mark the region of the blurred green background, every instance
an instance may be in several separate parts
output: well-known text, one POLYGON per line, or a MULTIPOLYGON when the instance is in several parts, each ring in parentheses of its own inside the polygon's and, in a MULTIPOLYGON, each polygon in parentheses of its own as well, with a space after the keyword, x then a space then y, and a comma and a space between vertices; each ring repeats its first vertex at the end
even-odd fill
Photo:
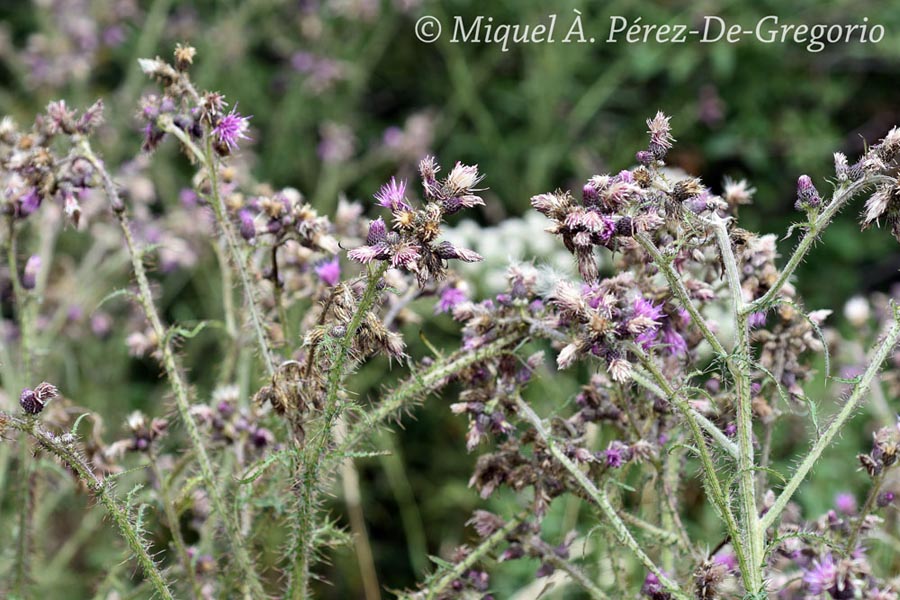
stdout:
MULTIPOLYGON (((101 133, 99 148, 113 165, 137 155, 141 140, 133 117, 140 94, 154 88, 137 68, 138 56, 168 55, 176 42, 188 42, 199 50, 193 77, 201 87, 220 91, 252 117, 252 144, 243 153, 257 179, 300 189, 323 213, 334 208, 340 195, 365 201, 392 174, 410 177, 419 158, 433 152, 447 168, 456 160, 478 164, 485 177, 487 207, 476 217, 485 226, 528 212, 530 196, 560 187, 578 189, 590 175, 628 167, 646 142, 644 121, 659 109, 670 115, 677 144, 669 160, 719 190, 724 176, 748 179, 757 191, 755 204, 740 210, 744 228, 781 234, 794 219, 794 182, 804 172, 826 193, 836 149, 852 157, 900 121, 900 3, 893 1, 712 2, 397 0, 255 0, 207 2, 112 0, 18 0, 0 3, 0 111, 26 123, 51 99, 66 98, 72 106, 85 106, 99 96, 106 100, 108 125, 101 133), (602 37, 613 14, 650 23, 696 24, 708 14, 751 27, 765 14, 789 23, 881 23, 887 32, 880 44, 836 44, 814 54, 797 44, 763 44, 749 39, 737 44, 529 44, 502 51, 499 45, 448 43, 453 17, 493 16, 495 22, 537 24, 553 13, 569 23, 574 8, 582 11, 585 31, 602 37), (421 15, 436 15, 444 25, 444 36, 435 44, 423 44, 414 36, 414 24, 421 15)), ((418 412, 401 435, 386 435, 381 444, 395 450, 395 456, 361 462, 365 508, 382 584, 395 589, 411 585, 428 565, 425 554, 441 555, 471 534, 462 525, 472 509, 483 504, 466 485, 474 458, 464 452, 465 421, 448 413, 449 393, 418 412)), ((900 266, 896 243, 885 230, 858 234, 858 203, 839 217, 800 272, 799 287, 809 307, 839 307, 853 293, 889 288, 900 266)), ((132 407, 149 407, 163 392, 152 362, 127 358, 120 333, 102 345, 86 348, 66 371, 67 390, 78 389, 85 405, 105 413, 111 430, 132 407), (102 385, 85 371, 91 362, 103 365, 102 385)), ((214 282, 186 282, 177 274, 160 275, 168 315, 181 320, 200 319, 217 305, 214 282)), ((834 488, 864 484, 846 450, 832 452, 835 468, 820 469, 803 499, 813 512, 829 506, 834 488)), ((151 169, 160 207, 177 204, 177 189, 189 183, 190 170, 169 145, 158 152, 151 169)), ((332 584, 322 586, 323 597, 360 597, 353 554, 344 551, 325 572, 332 584)), ((527 563, 504 567, 495 581, 500 599, 532 576, 527 563)), ((439 345, 453 344, 454 326, 444 317, 419 326, 439 345)), ((586 371, 553 379, 554 397, 571 399, 586 371)), ((359 374, 360 391, 384 385, 384 365, 375 363, 359 374)), ((212 368, 197 360, 189 367, 202 392, 212 379, 212 368)), ((858 448, 867 437, 861 426, 841 440, 846 448, 858 448)), ((698 532, 713 521, 697 507, 692 525, 698 532)), ((786 436, 779 454, 788 457, 800 449, 786 436)), ((201 336, 186 345, 187 357, 210 341, 201 336)), ((567 507, 556 504, 560 539, 567 507)), ((105 559, 87 556, 80 559, 96 566, 105 559)))

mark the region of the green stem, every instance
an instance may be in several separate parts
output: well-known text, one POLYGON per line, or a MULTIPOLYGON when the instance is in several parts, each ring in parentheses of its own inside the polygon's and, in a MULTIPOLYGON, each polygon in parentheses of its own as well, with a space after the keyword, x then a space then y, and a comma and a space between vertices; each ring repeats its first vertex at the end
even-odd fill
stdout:
POLYGON ((709 343, 715 353, 720 356, 728 356, 726 351, 716 336, 709 328, 705 320, 693 302, 689 293, 679 275, 671 265, 671 261, 663 256, 650 237, 646 233, 640 232, 635 234, 634 239, 642 246, 665 277, 671 289, 675 294, 684 308, 688 311, 693 323, 698 327, 705 340, 709 343))
MULTIPOLYGON (((33 511, 33 498, 31 486, 33 466, 29 456, 30 445, 27 439, 21 441, 19 448, 19 482, 21 491, 17 504, 19 513, 18 532, 16 541, 14 589, 22 596, 27 595, 27 588, 30 578, 29 541, 33 511)), ((17 233, 14 217, 10 216, 8 220, 8 234, 6 259, 13 292, 13 300, 20 333, 20 348, 24 378, 17 387, 34 385, 31 379, 33 349, 32 348, 33 330, 28 303, 28 294, 21 283, 17 262, 17 233)))
POLYGON ((218 175, 211 137, 206 137, 205 150, 201 150, 183 131, 172 123, 170 119, 160 119, 158 124, 162 129, 178 138, 203 166, 208 174, 212 197, 211 203, 218 225, 222 232, 241 281, 246 297, 251 321, 268 375, 272 377, 276 371, 264 322, 259 304, 259 293, 250 276, 245 264, 245 259, 236 240, 232 224, 228 218, 228 212, 220 193, 218 182, 218 175))
POLYGON ((313 442, 304 452, 300 488, 300 498, 295 536, 296 551, 289 591, 289 597, 296 600, 309 597, 309 587, 316 535, 315 510, 320 483, 322 462, 328 447, 332 442, 332 431, 336 420, 341 411, 340 393, 347 371, 347 365, 354 339, 366 315, 377 299, 379 283, 388 267, 388 263, 382 263, 368 275, 365 289, 344 334, 339 341, 338 348, 328 373, 323 413, 323 425, 313 442))
POLYGON ((219 486, 201 434, 192 413, 187 385, 183 378, 181 368, 172 348, 172 344, 155 305, 143 261, 143 252, 134 239, 129 221, 114 182, 101 161, 93 152, 87 140, 81 140, 81 149, 84 157, 94 167, 101 178, 104 189, 117 217, 131 257, 132 267, 138 286, 138 299, 156 337, 164 368, 175 396, 176 406, 197 457, 202 477, 215 509, 222 520, 234 557, 234 562, 243 574, 243 584, 249 597, 256 598, 264 597, 263 589, 252 560, 242 538, 235 518, 228 509, 219 486))
MULTIPOLYGON (((687 409, 705 432, 716 442, 718 446, 737 461, 739 454, 738 446, 724 434, 721 429, 706 417, 687 404, 687 409)), ((667 398, 668 394, 652 381, 639 369, 632 370, 632 380, 652 393, 662 398, 667 398)))
POLYGON ((162 503, 175 548, 186 577, 190 583, 194 598, 199 599, 203 597, 201 588, 199 584, 182 534, 178 517, 169 492, 169 485, 164 475, 158 465, 157 457, 155 453, 150 456, 149 464, 153 473, 159 484, 159 498, 162 503))
POLYGON ((0 413, 0 418, 14 428, 33 438, 43 447, 68 465, 91 492, 104 506, 113 519, 144 572, 159 596, 167 600, 175 600, 154 560, 146 548, 150 543, 144 541, 124 510, 120 507, 118 502, 111 494, 110 486, 98 478, 83 457, 75 450, 73 445, 68 445, 60 441, 62 437, 46 431, 32 418, 21 419, 0 413))
MULTIPOLYGON (((752 361, 749 330, 749 315, 744 309, 743 292, 730 237, 724 220, 716 216, 712 222, 730 293, 737 337, 733 354, 728 361, 728 367, 735 382, 737 398, 738 474, 738 489, 743 536, 742 543, 749 556, 749 571, 746 584, 749 592, 756 593, 763 591, 763 569, 765 537, 765 529, 760 527, 756 497, 755 464, 753 441, 753 418, 750 367, 752 361)), ((733 542, 738 538, 732 537, 733 542)))
POLYGON ((895 179, 882 175, 867 175, 852 183, 843 185, 836 190, 831 201, 818 217, 811 222, 806 233, 791 256, 788 262, 780 273, 776 281, 763 296, 745 306, 743 312, 747 314, 761 310, 768 306, 780 292, 824 229, 828 226, 833 218, 842 207, 858 193, 871 185, 882 183, 894 183, 895 179))
POLYGON ((457 354, 444 361, 439 361, 421 373, 417 373, 384 397, 375 409, 364 414, 364 419, 356 423, 350 430, 344 440, 332 455, 325 459, 325 469, 330 470, 333 463, 342 459, 365 439, 370 436, 375 428, 415 402, 419 401, 440 386, 441 382, 476 363, 508 351, 508 347, 522 339, 522 335, 512 334, 497 339, 475 350, 457 354))
POLYGON ((746 555, 746 549, 741 542, 740 530, 730 506, 729 501, 716 474, 716 469, 700 427, 687 401, 677 393, 649 356, 644 353, 638 346, 632 345, 631 349, 638 357, 642 364, 651 374, 668 399, 673 402, 688 424, 700 457, 706 481, 714 504, 732 540, 736 557, 738 561, 745 587, 751 589, 752 578, 750 574, 752 570, 746 555))
POLYGON ((622 520, 626 523, 641 530, 657 542, 667 546, 678 545, 682 542, 677 534, 660 528, 626 511, 618 511, 617 513, 622 520))
POLYGON ((866 395, 873 381, 877 377, 882 365, 900 338, 900 317, 897 313, 897 308, 893 306, 894 318, 891 327, 872 357, 868 367, 853 389, 847 401, 804 458, 773 505, 761 519, 760 526, 764 530, 771 526, 784 509, 806 476, 818 460, 822 453, 853 414, 862 400, 866 395))
POLYGON ((584 589, 593 600, 608 600, 609 596, 579 568, 567 560, 561 558, 551 551, 551 552, 543 554, 541 559, 556 568, 566 573, 570 578, 584 589))
POLYGON ((846 542, 845 551, 848 555, 854 552, 866 517, 871 513, 877 500, 878 495, 884 482, 886 469, 884 469, 874 477, 873 482, 865 503, 861 511, 856 517, 856 521, 846 542))
POLYGON ((535 428, 538 435, 547 446, 548 450, 572 476, 599 508, 611 526, 619 542, 626 546, 643 565, 658 578, 661 585, 678 600, 689 600, 689 596, 657 566, 643 550, 620 518, 603 490, 597 488, 578 467, 557 446, 544 426, 539 416, 521 398, 517 398, 517 405, 520 415, 535 428))
POLYGON ((415 600, 424 599, 431 600, 440 596, 453 582, 461 577, 471 568, 496 548, 499 544, 503 543, 507 536, 523 523, 528 513, 522 512, 509 520, 499 529, 486 538, 477 546, 470 551, 463 560, 457 563, 433 583, 428 585, 422 592, 402 595, 398 596, 398 600, 415 600))

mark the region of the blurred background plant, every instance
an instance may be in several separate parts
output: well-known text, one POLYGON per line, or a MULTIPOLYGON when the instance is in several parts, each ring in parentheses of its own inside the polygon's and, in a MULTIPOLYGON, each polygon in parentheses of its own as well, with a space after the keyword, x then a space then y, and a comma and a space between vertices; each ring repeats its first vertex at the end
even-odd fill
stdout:
MULTIPOLYGON (((107 119, 94 144, 111 165, 135 159, 129 192, 152 214, 179 210, 192 172, 171 145, 161 148, 145 172, 138 157, 142 135, 134 113, 138 99, 151 86, 136 66, 137 57, 167 54, 177 41, 193 43, 202 57, 192 74, 199 87, 228 92, 251 117, 251 140, 240 158, 254 179, 301 190, 321 215, 332 213, 341 197, 366 199, 390 174, 411 178, 418 160, 428 152, 478 165, 487 176, 484 208, 473 223, 459 223, 454 234, 461 240, 477 238, 486 264, 465 271, 476 282, 475 298, 495 291, 506 260, 536 255, 548 263, 557 250, 529 210, 528 198, 539 191, 579 185, 588 174, 626 169, 645 140, 644 120, 658 108, 672 115, 679 143, 668 161, 717 188, 725 176, 748 179, 757 190, 754 204, 741 210, 742 226, 763 233, 782 233, 793 219, 796 175, 807 172, 821 189, 832 168, 831 150, 854 155, 900 120, 896 88, 900 51, 900 12, 884 10, 883 2, 795 2, 788 11, 778 2, 607 3, 446 0, 251 0, 241 1, 34 0, 0 4, 0 112, 26 123, 51 100, 65 97, 71 106, 88 106, 98 97, 105 98, 107 119), (866 14, 889 32, 879 44, 834 45, 817 54, 790 44, 578 45, 545 44, 517 46, 505 53, 497 46, 440 42, 424 46, 412 33, 418 16, 434 14, 449 28, 451 16, 491 15, 497 22, 534 23, 581 9, 586 31, 606 31, 611 14, 657 23, 692 23, 711 13, 745 25, 771 13, 791 22, 857 22, 866 14)), ((451 394, 419 411, 400 437, 385 433, 380 445, 392 453, 360 462, 361 492, 381 584, 390 588, 409 587, 428 567, 427 555, 443 556, 471 533, 461 525, 481 501, 465 484, 474 459, 462 451, 466 425, 447 410, 451 394)), ((123 353, 126 331, 106 328, 98 304, 115 274, 122 278, 128 256, 121 252, 73 284, 82 303, 73 303, 69 326, 91 326, 93 341, 59 339, 53 355, 61 389, 107 417, 106 427, 116 431, 132 409, 147 409, 165 393, 152 360, 123 353)), ((849 210, 834 223, 822 246, 800 270, 800 291, 810 307, 839 307, 854 293, 890 289, 900 263, 894 241, 886 230, 855 236, 857 213, 849 210)), ((86 597, 133 575, 123 568, 101 584, 95 579, 112 555, 91 536, 113 536, 101 522, 80 524, 86 500, 62 488, 40 507, 37 523, 53 523, 52 534, 41 541, 48 565, 36 573, 47 597, 86 597)), ((215 259, 160 239, 160 263, 167 253, 174 265, 161 279, 161 306, 174 323, 196 321, 222 302, 214 277, 215 259)), ((800 499, 814 515, 828 508, 835 485, 861 493, 866 478, 847 460, 821 470, 800 499)), ((362 597, 354 553, 337 553, 318 594, 323 597, 362 597)), ((447 316, 432 316, 431 303, 418 303, 422 322, 407 327, 441 347, 458 336, 447 316)), ((510 597, 533 577, 521 560, 499 570, 492 581, 499 597, 510 597)), ((201 394, 211 394, 217 366, 195 357, 187 365, 201 394)), ((382 363, 367 365, 357 378, 360 394, 391 382, 382 363)), ((554 395, 573 398, 587 370, 553 376, 554 395)), ((554 506, 561 540, 579 506, 554 506)), ((75 254, 86 246, 78 231, 65 231, 58 243, 75 254)), ((841 448, 858 448, 869 435, 860 426, 842 438, 841 448)), ((211 342, 206 333, 184 342, 198 358, 211 342)), ((7 493, 0 508, 5 524, 14 513, 15 494, 7 493)), ((790 436, 776 442, 776 456, 790 457, 794 448, 790 436)), ((692 531, 710 523, 699 496, 692 531)))

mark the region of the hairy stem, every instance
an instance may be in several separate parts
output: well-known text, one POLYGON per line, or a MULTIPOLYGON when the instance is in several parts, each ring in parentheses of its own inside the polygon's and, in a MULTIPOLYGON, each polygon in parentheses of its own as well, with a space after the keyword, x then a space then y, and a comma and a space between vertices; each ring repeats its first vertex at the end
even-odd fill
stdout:
POLYGON ((522 417, 531 424, 550 452, 575 479, 601 511, 613 530, 619 542, 626 546, 643 565, 658 578, 661 585, 679 600, 689 600, 689 596, 657 566, 643 550, 619 516, 604 491, 596 487, 580 469, 558 447, 544 426, 539 416, 521 398, 517 398, 517 408, 522 417))
POLYGON ((873 510, 885 479, 885 470, 883 470, 873 478, 871 487, 865 503, 862 509, 856 517, 855 523, 847 540, 845 547, 845 551, 848 555, 854 552, 856 548, 862 528, 866 518, 873 510))
POLYGON ((522 512, 510 519, 499 529, 486 538, 477 546, 470 551, 463 560, 457 563, 434 582, 428 585, 422 592, 398 596, 398 600, 417 600, 424 599, 431 600, 438 597, 456 580, 463 576, 467 571, 484 558, 506 539, 506 537, 524 522, 528 513, 522 512))
POLYGON ((710 345, 715 353, 720 356, 727 356, 726 351, 719 340, 709 327, 692 300, 689 293, 679 275, 671 265, 671 261, 663 256, 650 237, 646 233, 640 232, 635 234, 634 238, 651 257, 656 265, 660 270, 669 284, 671 291, 675 293, 683 307, 687 310, 693 322, 699 329, 704 338, 710 345))
MULTIPOLYGON (((687 408, 702 429, 717 443, 718 447, 726 452, 735 460, 738 458, 739 452, 737 445, 724 434, 721 429, 706 417, 687 404, 687 408)), ((668 394, 664 391, 655 383, 648 378, 648 376, 639 369, 632 370, 632 379, 641 386, 645 388, 652 393, 662 398, 667 398, 668 394)))
POLYGON ((149 465, 159 485, 159 493, 168 525, 176 551, 186 578, 190 584, 194 600, 202 598, 202 594, 181 530, 174 503, 169 492, 169 485, 158 465, 157 457, 155 453, 150 456, 149 465))
POLYGON ((332 462, 340 460, 355 448, 380 425, 413 403, 419 401, 437 388, 450 377, 478 362, 509 351, 509 346, 521 340, 521 335, 514 334, 499 338, 475 350, 456 354, 443 361, 439 361, 421 373, 417 373, 384 397, 374 410, 363 414, 363 419, 355 424, 333 454, 325 459, 327 469, 331 468, 332 462))
POLYGON ((665 395, 677 408, 687 422, 699 454, 706 482, 714 504, 733 542, 735 553, 745 586, 751 590, 752 577, 750 575, 751 567, 748 563, 747 550, 740 541, 740 529, 729 504, 729 500, 716 474, 716 470, 705 439, 693 411, 685 399, 674 389, 649 356, 634 344, 631 349, 638 357, 645 369, 650 372, 654 379, 665 395))
MULTIPOLYGON (((19 475, 20 493, 17 503, 19 515, 16 543, 14 589, 21 595, 26 595, 26 589, 30 578, 29 559, 30 534, 32 527, 33 504, 32 483, 33 465, 29 457, 30 443, 24 438, 19 445, 19 475)), ((8 220, 8 236, 6 250, 7 267, 12 284, 13 300, 20 336, 20 349, 24 379, 19 382, 19 387, 34 385, 31 379, 33 349, 32 345, 33 335, 33 325, 28 305, 28 294, 22 285, 19 275, 17 261, 17 232, 14 217, 10 216, 8 220)))
POLYGON ((894 319, 890 328, 872 356, 868 367, 860 379, 855 385, 849 397, 841 409, 818 439, 804 458, 772 506, 761 519, 760 526, 764 530, 772 525, 787 505, 801 483, 840 430, 853 414, 861 402, 866 396, 882 365, 900 338, 900 316, 897 312, 897 308, 893 307, 894 319))
MULTIPOLYGON (((735 349, 728 361, 728 366, 734 380, 737 394, 738 486, 744 550, 748 553, 749 573, 745 575, 748 592, 757 593, 763 590, 763 579, 764 541, 765 530, 760 527, 756 497, 755 464, 753 441, 753 421, 750 368, 752 360, 749 330, 749 314, 744 311, 744 300, 740 277, 725 219, 715 216, 712 222, 731 297, 736 336, 735 349)), ((733 542, 739 539, 732 536, 733 542)), ((746 565, 742 565, 742 573, 746 565)))
POLYGON ((764 295, 756 300, 747 304, 742 310, 746 314, 759 311, 769 305, 776 297, 795 271, 820 235, 840 209, 859 192, 872 185, 880 183, 893 183, 894 179, 881 175, 866 175, 857 181, 843 185, 836 190, 831 200, 822 212, 815 220, 810 223, 807 231, 792 254, 788 262, 780 273, 776 281, 764 295))
POLYGON ((251 278, 245 264, 245 259, 237 242, 232 224, 228 218, 228 213, 219 189, 216 161, 211 138, 207 136, 205 150, 201 150, 190 138, 187 134, 171 122, 171 119, 160 119, 159 125, 162 129, 178 138, 189 152, 202 164, 208 175, 212 198, 211 204, 219 227, 222 232, 245 293, 251 321, 267 372, 270 377, 275 374, 275 364, 271 353, 270 344, 259 301, 259 292, 251 278))
POLYGON ((89 161, 101 178, 104 189, 120 224, 132 262, 132 267, 138 286, 138 299, 156 337, 164 368, 175 396, 176 406, 197 457, 202 477, 215 509, 222 521, 234 556, 234 562, 243 574, 242 583, 249 597, 260 598, 264 595, 262 586, 253 562, 241 536, 238 524, 234 516, 228 509, 218 483, 201 434, 190 409, 190 402, 187 385, 183 378, 181 367, 172 347, 170 338, 156 308, 143 262, 143 253, 133 236, 130 223, 115 184, 101 161, 93 152, 87 140, 81 140, 81 149, 85 159, 89 161))
POLYGON ((174 600, 166 582, 154 560, 147 550, 149 543, 143 539, 126 512, 111 493, 110 486, 98 478, 83 457, 74 449, 74 445, 66 444, 61 437, 47 431, 33 418, 20 419, 0 413, 0 422, 8 425, 35 439, 37 443, 69 466, 97 499, 101 502, 116 524, 141 567, 143 572, 161 598, 168 600, 174 600))
POLYGON ((366 315, 378 297, 378 286, 389 264, 382 263, 367 276, 365 289, 344 334, 339 340, 337 352, 329 369, 325 392, 322 428, 304 452, 300 485, 300 500, 298 509, 295 559, 288 597, 298 600, 309 597, 309 582, 314 551, 315 531, 315 507, 321 481, 321 468, 323 459, 329 446, 332 442, 334 424, 341 411, 340 395, 347 372, 348 363, 354 339, 366 315))

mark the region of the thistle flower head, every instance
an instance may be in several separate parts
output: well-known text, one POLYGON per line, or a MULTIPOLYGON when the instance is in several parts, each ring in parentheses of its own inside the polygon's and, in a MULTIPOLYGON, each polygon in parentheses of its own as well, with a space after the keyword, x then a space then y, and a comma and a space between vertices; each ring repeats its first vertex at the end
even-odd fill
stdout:
POLYGON ((670 118, 659 110, 656 115, 651 119, 647 119, 648 132, 650 135, 650 141, 648 149, 651 156, 657 160, 662 160, 672 147, 674 140, 671 134, 670 118))
POLYGON ((421 208, 414 207, 406 198, 406 183, 393 177, 374 196, 379 205, 389 209, 393 215, 393 231, 389 231, 381 218, 371 223, 365 245, 350 251, 347 256, 355 261, 366 263, 376 260, 389 260, 392 266, 416 274, 420 285, 430 279, 440 279, 446 272, 446 260, 460 260, 466 262, 482 261, 482 257, 473 251, 457 247, 447 242, 438 242, 444 217, 466 207, 478 204, 482 200, 472 194, 474 185, 480 180, 476 168, 458 164, 447 178, 441 182, 436 179, 438 168, 433 159, 427 158, 419 164, 427 201, 421 208))
POLYGON ((27 414, 34 415, 39 414, 45 407, 48 402, 59 396, 59 391, 55 386, 47 382, 42 382, 36 386, 33 390, 28 388, 23 389, 20 395, 20 405, 27 414))
POLYGON ((466 193, 474 190, 475 186, 482 181, 483 175, 479 174, 478 165, 466 165, 458 161, 447 177, 448 188, 455 194, 466 193))
POLYGON ((812 564, 809 568, 804 570, 802 579, 807 589, 810 594, 822 594, 837 586, 838 570, 830 552, 818 560, 814 560, 812 564))
POLYGON ((224 154, 229 154, 238 149, 238 141, 250 138, 246 135, 249 128, 249 121, 250 117, 245 117, 237 112, 237 105, 235 105, 229 113, 221 117, 212 129, 212 134, 215 141, 217 150, 224 154))
POLYGON ((318 263, 315 267, 315 271, 318 277, 327 285, 333 287, 339 283, 341 275, 341 270, 339 256, 335 256, 330 259, 327 259, 318 263))
POLYGON ((446 313, 451 311, 458 305, 468 300, 465 291, 455 286, 448 286, 441 292, 439 301, 435 307, 435 313, 446 313))
POLYGON ((387 208, 393 212, 400 210, 407 211, 411 209, 405 198, 407 185, 405 181, 397 181, 395 177, 391 177, 390 181, 382 186, 380 190, 374 196, 380 206, 387 208))
POLYGON ((799 176, 797 184, 797 198, 795 206, 798 210, 812 210, 820 207, 822 200, 818 192, 810 177, 806 175, 799 176))

